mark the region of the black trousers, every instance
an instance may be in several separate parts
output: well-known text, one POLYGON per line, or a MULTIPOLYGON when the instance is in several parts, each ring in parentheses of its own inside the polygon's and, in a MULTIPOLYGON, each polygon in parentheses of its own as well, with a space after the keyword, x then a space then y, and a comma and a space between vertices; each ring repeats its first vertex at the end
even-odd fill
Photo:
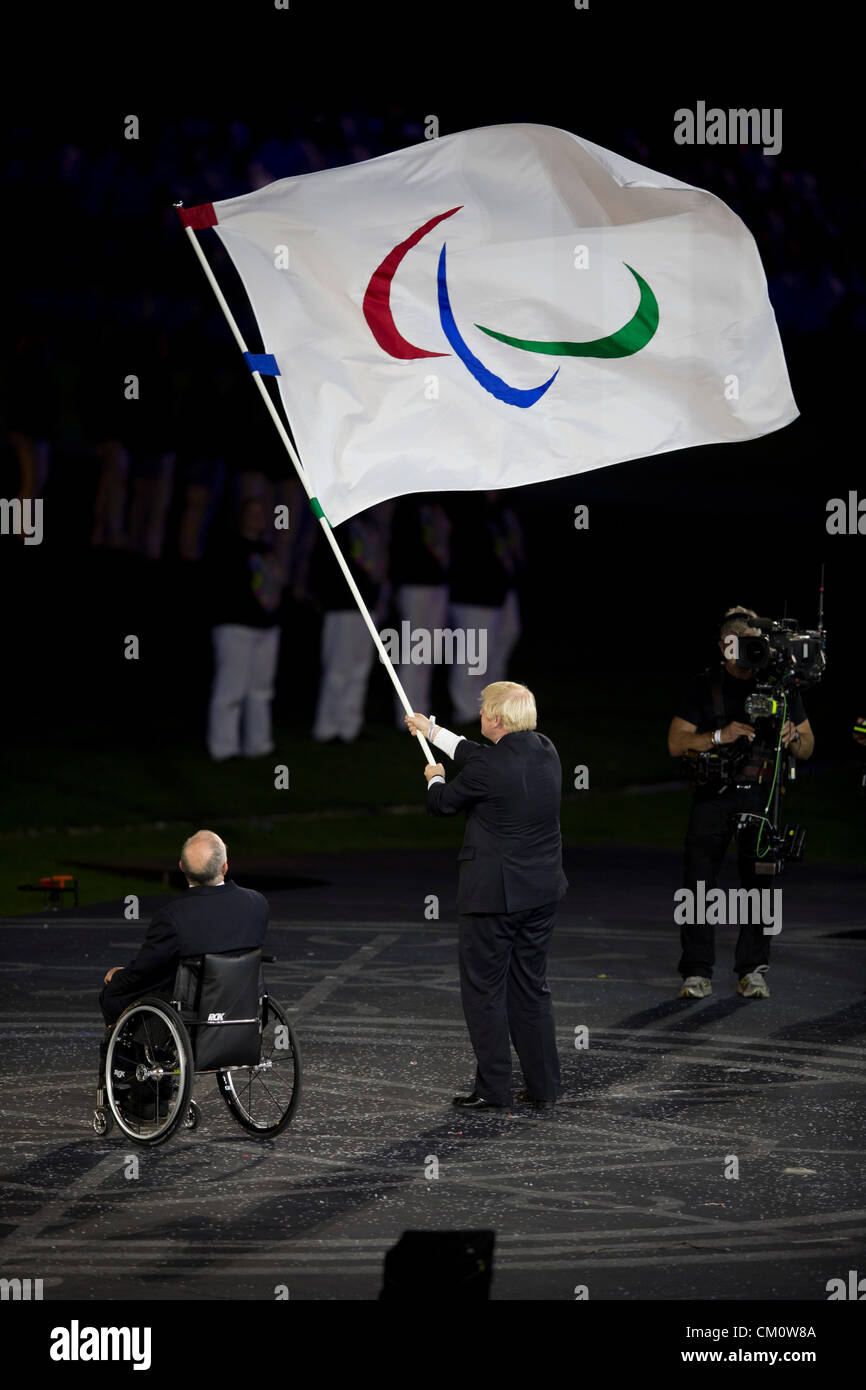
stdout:
POLYGON ((475 1092, 493 1104, 511 1105, 512 1097, 511 1041, 521 1064, 525 1081, 534 1099, 555 1100, 560 1095, 561 1081, 551 997, 546 978, 548 949, 555 919, 555 902, 525 911, 511 914, 461 914, 459 918, 459 959, 462 1003, 470 1038, 477 1062, 475 1092))
MULTIPOLYGON (((733 787, 719 795, 709 796, 695 795, 685 843, 684 886, 695 892, 698 881, 703 880, 707 891, 718 886, 719 872, 733 835, 736 815, 746 811, 760 814, 766 803, 766 790, 756 787, 740 791, 733 787)), ((683 978, 693 975, 711 978, 715 961, 715 925, 698 922, 681 926, 681 957, 678 969, 683 978)), ((770 937, 764 934, 762 923, 740 922, 733 968, 739 978, 760 966, 768 964, 770 937)), ((774 888, 773 878, 755 875, 753 855, 738 854, 738 867, 741 887, 774 888)))
POLYGON ((129 1005, 146 995, 154 995, 167 1001, 171 1000, 174 981, 174 975, 152 986, 142 987, 135 991, 125 992, 115 983, 116 975, 104 987, 99 996, 99 1002, 106 1024, 113 1024, 129 1005))

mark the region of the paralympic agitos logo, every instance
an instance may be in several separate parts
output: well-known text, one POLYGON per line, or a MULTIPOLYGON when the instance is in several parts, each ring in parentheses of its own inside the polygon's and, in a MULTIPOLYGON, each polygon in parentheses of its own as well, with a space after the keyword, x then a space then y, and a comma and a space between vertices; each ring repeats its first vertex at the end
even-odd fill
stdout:
MULTIPOLYGON (((641 350, 655 334, 659 320, 658 304, 652 289, 632 267, 624 263, 638 285, 640 298, 636 313, 619 330, 608 336, 584 342, 530 340, 516 337, 476 324, 476 328, 493 338, 521 351, 556 356, 615 358, 630 356, 641 350)), ((406 361, 450 355, 426 350, 410 343, 397 329, 390 307, 391 284, 399 266, 409 251, 438 224, 461 210, 461 205, 432 218, 392 249, 372 274, 363 301, 364 316, 379 346, 392 357, 406 361)), ((451 306, 446 275, 446 245, 443 241, 438 263, 437 282, 439 317, 445 335, 455 353, 482 387, 498 399, 521 408, 529 408, 537 402, 552 385, 560 369, 539 387, 527 389, 513 387, 486 367, 473 353, 458 329, 451 306)))

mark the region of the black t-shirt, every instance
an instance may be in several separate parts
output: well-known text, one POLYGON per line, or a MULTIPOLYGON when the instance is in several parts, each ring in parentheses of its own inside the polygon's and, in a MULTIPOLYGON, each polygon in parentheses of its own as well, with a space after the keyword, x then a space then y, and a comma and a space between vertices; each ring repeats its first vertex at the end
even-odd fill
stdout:
MULTIPOLYGON (((332 528, 335 537, 365 604, 370 610, 378 608, 387 574, 388 552, 388 538, 381 513, 377 515, 374 509, 369 509, 332 528)), ((358 611, 356 601, 328 542, 318 527, 311 558, 309 586, 313 595, 325 611, 358 611)))
POLYGON ((450 593, 452 602, 494 607, 502 606, 514 580, 505 538, 506 524, 503 504, 481 493, 468 493, 453 501, 451 507, 452 521, 451 544, 450 593))
POLYGON ((438 586, 447 584, 450 558, 450 520, 443 505, 432 495, 413 495, 400 499, 395 510, 391 530, 390 575, 395 588, 404 585, 438 586))
MULTIPOLYGON (((720 682, 722 703, 724 712, 723 725, 735 721, 752 724, 760 736, 759 726, 766 721, 750 719, 745 710, 746 701, 757 685, 757 678, 740 679, 729 674, 723 662, 715 669, 711 668, 695 677, 681 699, 676 711, 678 717, 696 726, 697 733, 713 730, 719 725, 714 712, 712 689, 714 682, 720 682)), ((807 717, 800 694, 797 690, 788 700, 787 718, 797 725, 803 723, 807 717)))
POLYGON ((233 624, 256 628, 270 628, 280 624, 283 612, 284 584, 279 564, 273 553, 265 544, 247 539, 234 532, 220 544, 212 546, 210 558, 212 619, 215 624, 233 624))

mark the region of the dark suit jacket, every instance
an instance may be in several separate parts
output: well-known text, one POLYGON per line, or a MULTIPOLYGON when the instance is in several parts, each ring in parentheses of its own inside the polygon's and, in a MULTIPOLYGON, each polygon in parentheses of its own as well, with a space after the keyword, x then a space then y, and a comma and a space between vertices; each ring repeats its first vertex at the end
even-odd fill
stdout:
POLYGON ((466 810, 467 819, 463 845, 459 853, 458 910, 463 913, 514 913, 559 900, 569 885, 562 869, 562 846, 559 819, 562 774, 558 754, 550 739, 533 731, 516 731, 503 736, 496 745, 482 746, 465 739, 456 746, 454 761, 460 772, 452 782, 435 784, 427 790, 427 810, 435 816, 450 816, 466 810))
POLYGON ((259 892, 241 887, 227 879, 222 886, 197 885, 189 888, 184 895, 161 906, 152 919, 138 954, 129 965, 115 974, 102 992, 103 1005, 117 997, 138 996, 173 984, 178 962, 182 957, 254 948, 262 945, 269 920, 269 905, 259 892))

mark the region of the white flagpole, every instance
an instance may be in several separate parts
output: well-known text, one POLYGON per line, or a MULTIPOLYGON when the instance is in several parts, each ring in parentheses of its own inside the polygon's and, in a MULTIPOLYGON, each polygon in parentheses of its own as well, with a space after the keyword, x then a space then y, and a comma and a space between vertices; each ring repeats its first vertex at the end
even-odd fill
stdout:
MULTIPOLYGON (((332 549, 399 698, 407 714, 414 713, 375 625, 319 503, 313 494, 309 480, 258 370, 254 370, 251 374, 262 397, 310 501, 313 512, 317 517, 332 549)), ((185 225, 184 230, 211 286, 241 352, 246 355, 248 351, 236 322, 192 228, 185 225)), ((424 736, 419 732, 417 736, 429 764, 437 763, 424 736)), ((174 203, 175 209, 181 208, 183 203, 174 203)))

